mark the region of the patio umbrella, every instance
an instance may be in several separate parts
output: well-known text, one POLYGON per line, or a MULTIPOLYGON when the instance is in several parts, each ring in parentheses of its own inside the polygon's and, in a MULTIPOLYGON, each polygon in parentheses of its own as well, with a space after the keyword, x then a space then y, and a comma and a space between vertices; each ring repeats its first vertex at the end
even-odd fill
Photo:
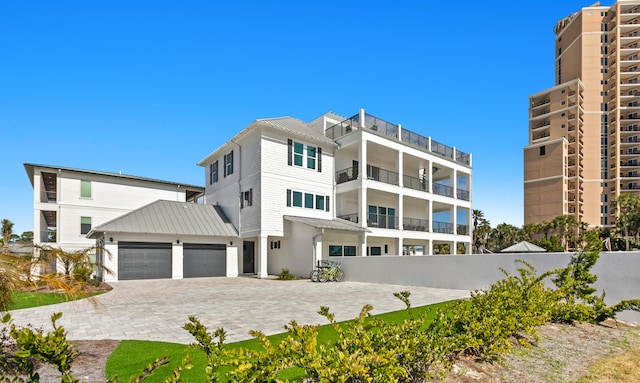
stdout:
POLYGON ((526 241, 522 241, 500 251, 503 252, 517 253, 527 252, 546 252, 547 250, 543 248, 526 241))

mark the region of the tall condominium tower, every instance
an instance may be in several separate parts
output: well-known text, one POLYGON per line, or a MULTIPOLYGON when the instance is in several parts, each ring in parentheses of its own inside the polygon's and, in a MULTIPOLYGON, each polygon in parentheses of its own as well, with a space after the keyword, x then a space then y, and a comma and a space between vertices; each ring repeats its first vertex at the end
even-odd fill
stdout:
POLYGON ((636 193, 640 191, 640 140, 640 7, 640 0, 620 0, 610 6, 602 6, 598 3, 582 9, 558 21, 555 27, 555 86, 529 96, 529 143, 524 149, 524 223, 533 223, 549 220, 559 215, 571 215, 590 226, 611 226, 614 222, 610 202, 622 193, 636 193))

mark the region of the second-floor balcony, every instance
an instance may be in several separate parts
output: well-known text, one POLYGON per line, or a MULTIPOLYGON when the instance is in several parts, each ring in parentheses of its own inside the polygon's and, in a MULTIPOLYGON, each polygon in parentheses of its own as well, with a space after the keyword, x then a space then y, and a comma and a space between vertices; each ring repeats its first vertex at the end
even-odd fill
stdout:
POLYGON ((403 230, 416 231, 429 232, 429 221, 424 219, 413 218, 405 217, 403 220, 403 230))
POLYGON ((434 221, 433 224, 433 232, 436 233, 453 234, 453 224, 448 222, 444 222, 434 221))
POLYGON ((359 214, 357 213, 352 213, 350 214, 346 214, 337 216, 337 218, 345 220, 356 223, 359 223, 359 214))
POLYGON ((394 215, 382 214, 376 214, 370 213, 367 222, 367 226, 373 228, 398 229, 399 229, 398 221, 398 217, 394 215))
POLYGON ((355 180, 358 178, 358 168, 355 166, 353 166, 336 172, 336 183, 339 184, 350 181, 355 180))
POLYGON ((458 223, 456 233, 459 235, 468 235, 469 233, 469 225, 459 224, 458 223))

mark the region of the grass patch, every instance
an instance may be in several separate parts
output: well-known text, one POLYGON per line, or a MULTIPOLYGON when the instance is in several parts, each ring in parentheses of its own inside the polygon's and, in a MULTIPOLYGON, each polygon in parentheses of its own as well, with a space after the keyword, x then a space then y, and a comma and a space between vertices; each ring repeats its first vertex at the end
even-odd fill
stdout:
MULTIPOLYGON (((189 357, 193 368, 189 370, 183 370, 181 376, 186 382, 198 382, 206 380, 204 369, 206 362, 205 354, 200 351, 192 349, 188 346, 180 344, 161 342, 128 340, 121 342, 108 359, 106 364, 105 371, 107 377, 119 376, 120 381, 128 381, 131 376, 139 374, 145 366, 162 356, 167 356, 171 363, 158 369, 153 375, 146 379, 144 383, 162 383, 175 367, 180 365, 185 357, 189 357)), ((338 338, 336 332, 330 324, 319 327, 318 334, 318 344, 329 343, 335 343, 338 338)), ((405 309, 374 316, 388 322, 400 323, 410 317, 405 309)), ((229 348, 241 348, 257 350, 262 349, 261 343, 254 339, 241 341, 227 344, 229 348)), ((450 302, 445 302, 436 304, 414 308, 414 315, 430 310, 426 324, 433 320, 436 310, 450 302)), ((300 371, 294 369, 283 372, 279 378, 283 380, 293 380, 300 377, 300 371)), ((277 343, 286 337, 288 333, 280 333, 268 337, 272 343, 277 343)), ((352 321, 340 322, 343 327, 352 321)), ((209 327, 209 331, 215 330, 209 327)))
POLYGON ((101 292, 85 294, 79 294, 76 296, 71 296, 61 293, 38 292, 38 293, 19 291, 13 291, 14 303, 11 310, 15 310, 61 303, 84 298, 101 294, 101 292))
POLYGON ((588 375, 579 381, 579 383, 615 383, 640 382, 640 349, 630 349, 619 355, 606 358, 596 363, 590 370, 588 375))

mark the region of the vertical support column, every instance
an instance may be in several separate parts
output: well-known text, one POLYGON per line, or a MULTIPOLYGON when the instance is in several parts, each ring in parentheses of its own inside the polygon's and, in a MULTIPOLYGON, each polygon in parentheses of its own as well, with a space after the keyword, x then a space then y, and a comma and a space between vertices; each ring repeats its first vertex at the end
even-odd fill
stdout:
POLYGON ((361 129, 365 128, 365 112, 363 108, 361 108, 359 112, 359 126, 361 129))
POLYGON ((239 265, 238 250, 238 244, 232 245, 227 246, 226 251, 226 277, 237 277, 239 272, 238 265, 239 265))
MULTIPOLYGON (((318 236, 314 243, 314 247, 315 259, 312 265, 311 266, 312 268, 316 266, 317 262, 321 260, 325 260, 325 257, 323 257, 323 244, 322 235, 318 236)), ((326 259, 327 261, 328 259, 328 253, 326 259)))
POLYGON ((258 261, 257 274, 258 278, 268 278, 267 263, 267 236, 260 235, 262 236, 257 237, 257 251, 258 261))
POLYGON ((429 233, 433 233, 433 200, 429 199, 428 202, 428 214, 429 212, 428 219, 428 231, 429 233))
POLYGON ((452 175, 453 179, 452 178, 451 184, 453 188, 453 198, 456 199, 457 199, 458 180, 457 171, 456 169, 453 169, 452 175))
POLYGON ((183 243, 172 243, 172 279, 183 279, 183 264, 184 260, 183 243))
POLYGON ((358 157, 359 165, 359 175, 358 184, 359 182, 358 194, 359 218, 362 226, 367 228, 368 216, 367 189, 367 141, 361 139, 359 143, 358 157))
POLYGON ((433 255, 433 240, 427 240, 427 245, 425 248, 425 255, 433 255))

